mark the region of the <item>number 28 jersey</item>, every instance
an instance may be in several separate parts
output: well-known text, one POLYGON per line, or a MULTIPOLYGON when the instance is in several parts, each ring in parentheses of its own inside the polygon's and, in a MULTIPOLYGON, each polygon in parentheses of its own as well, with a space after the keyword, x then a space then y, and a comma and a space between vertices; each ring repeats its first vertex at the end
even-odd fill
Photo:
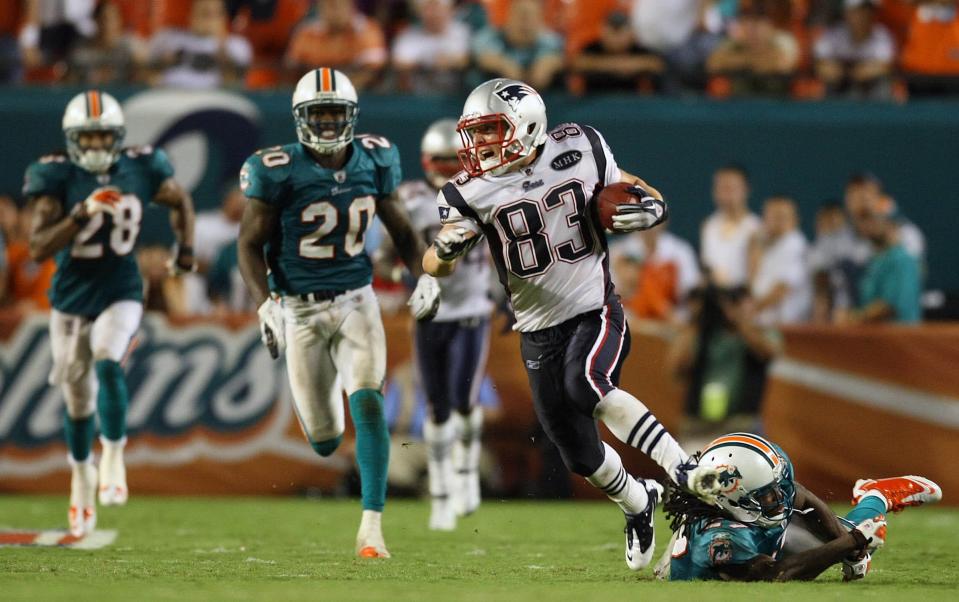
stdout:
POLYGON ((93 174, 73 164, 65 154, 52 154, 43 157, 29 166, 26 172, 23 193, 26 197, 50 196, 60 200, 65 215, 97 189, 106 186, 117 187, 123 195, 113 215, 99 212, 76 234, 72 243, 55 254, 57 268, 48 295, 54 308, 65 313, 90 317, 96 316, 113 303, 123 300, 143 301, 143 287, 136 260, 133 252, 139 236, 145 203, 153 199, 163 182, 174 174, 173 169, 164 151, 147 146, 124 149, 116 163, 104 174, 93 174))
POLYGON ((612 154, 601 135, 591 127, 566 122, 551 130, 535 161, 519 170, 498 176, 485 175, 475 178, 461 174, 446 184, 438 195, 439 212, 444 224, 456 224, 486 237, 499 279, 509 294, 517 322, 513 328, 524 333, 554 326, 583 313, 601 308, 613 291, 609 271, 606 241, 592 198, 595 191, 620 179, 620 171, 612 154))
POLYGON ((265 247, 271 290, 282 295, 331 290, 349 290, 368 285, 372 280, 372 266, 364 248, 365 233, 375 213, 377 200, 394 192, 400 183, 401 173, 398 150, 386 138, 370 135, 359 135, 353 141, 347 163, 339 170, 325 168, 315 161, 300 142, 261 150, 247 160, 240 173, 240 186, 246 197, 258 199, 277 210, 278 226, 265 247))

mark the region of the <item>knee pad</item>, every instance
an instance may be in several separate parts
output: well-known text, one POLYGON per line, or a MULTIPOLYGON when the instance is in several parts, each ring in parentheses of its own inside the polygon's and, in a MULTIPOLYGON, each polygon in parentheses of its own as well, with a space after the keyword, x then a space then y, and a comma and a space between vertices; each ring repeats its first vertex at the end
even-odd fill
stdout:
POLYGON ((320 456, 325 457, 330 456, 338 447, 342 441, 343 437, 342 435, 337 435, 336 437, 320 441, 310 441, 312 447, 320 456))
POLYGON ((83 378, 76 382, 66 382, 61 385, 61 390, 64 397, 66 408, 66 412, 68 416, 75 419, 84 418, 95 413, 96 409, 95 402, 97 385, 92 375, 88 375, 88 377, 83 378))

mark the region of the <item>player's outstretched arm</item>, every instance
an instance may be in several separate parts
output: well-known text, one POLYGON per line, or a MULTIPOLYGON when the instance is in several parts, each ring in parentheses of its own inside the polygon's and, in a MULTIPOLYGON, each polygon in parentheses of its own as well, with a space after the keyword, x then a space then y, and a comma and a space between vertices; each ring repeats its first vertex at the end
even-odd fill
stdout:
POLYGON ((238 262, 241 275, 256 305, 260 307, 269 295, 269 287, 267 277, 267 267, 264 255, 264 246, 269 239, 276 226, 277 218, 276 210, 267 204, 256 198, 248 198, 242 218, 238 240, 238 262))
POLYGON ((34 212, 29 241, 29 255, 35 261, 43 261, 53 256, 56 252, 72 243, 75 236, 90 219, 84 203, 78 203, 69 215, 64 216, 62 205, 59 200, 51 196, 40 196, 32 201, 34 205, 34 212))
POLYGON ((639 177, 629 173, 624 170, 620 170, 621 175, 620 181, 626 183, 638 186, 642 188, 652 196, 661 201, 665 200, 662 193, 639 177))
POLYGON ((480 235, 475 232, 456 223, 447 223, 441 230, 423 257, 423 268, 428 274, 438 277, 448 276, 454 272, 457 259, 471 250, 481 239, 480 235))
POLYGON ((829 540, 838 539, 847 533, 847 529, 843 527, 835 513, 831 510, 827 504, 798 482, 795 483, 796 491, 795 509, 811 511, 803 515, 808 525, 812 526, 823 536, 829 540))
POLYGON ((177 255, 174 261, 174 266, 177 272, 192 272, 196 264, 193 249, 195 213, 191 196, 172 178, 167 178, 161 185, 154 197, 153 201, 170 209, 170 221, 177 243, 177 255))
POLYGON ((397 252, 413 276, 419 278, 424 272, 420 260, 425 251, 425 245, 412 226, 409 216, 398 195, 394 193, 382 198, 377 201, 377 213, 387 230, 397 252))

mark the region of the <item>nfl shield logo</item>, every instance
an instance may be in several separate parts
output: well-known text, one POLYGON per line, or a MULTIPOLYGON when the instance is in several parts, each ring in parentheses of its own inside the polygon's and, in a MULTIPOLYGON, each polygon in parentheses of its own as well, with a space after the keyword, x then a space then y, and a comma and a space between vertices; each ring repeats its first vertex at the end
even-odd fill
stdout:
POLYGON ((347 176, 346 172, 341 170, 341 171, 334 172, 333 177, 336 182, 341 184, 345 182, 347 176))

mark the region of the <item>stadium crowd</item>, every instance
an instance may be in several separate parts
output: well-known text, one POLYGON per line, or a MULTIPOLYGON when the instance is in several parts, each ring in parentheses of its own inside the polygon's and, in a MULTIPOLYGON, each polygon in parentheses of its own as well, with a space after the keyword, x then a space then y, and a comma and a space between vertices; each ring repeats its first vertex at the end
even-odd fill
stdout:
POLYGON ((462 91, 493 75, 523 79, 542 91, 565 89, 573 93, 705 94, 717 98, 754 95, 811 99, 830 96, 895 99, 959 93, 959 18, 956 0, 153 0, 9 0, 0 17, 0 84, 65 82, 92 85, 135 83, 193 88, 228 86, 260 89, 291 85, 304 70, 323 64, 346 72, 358 88, 428 94, 462 91))

